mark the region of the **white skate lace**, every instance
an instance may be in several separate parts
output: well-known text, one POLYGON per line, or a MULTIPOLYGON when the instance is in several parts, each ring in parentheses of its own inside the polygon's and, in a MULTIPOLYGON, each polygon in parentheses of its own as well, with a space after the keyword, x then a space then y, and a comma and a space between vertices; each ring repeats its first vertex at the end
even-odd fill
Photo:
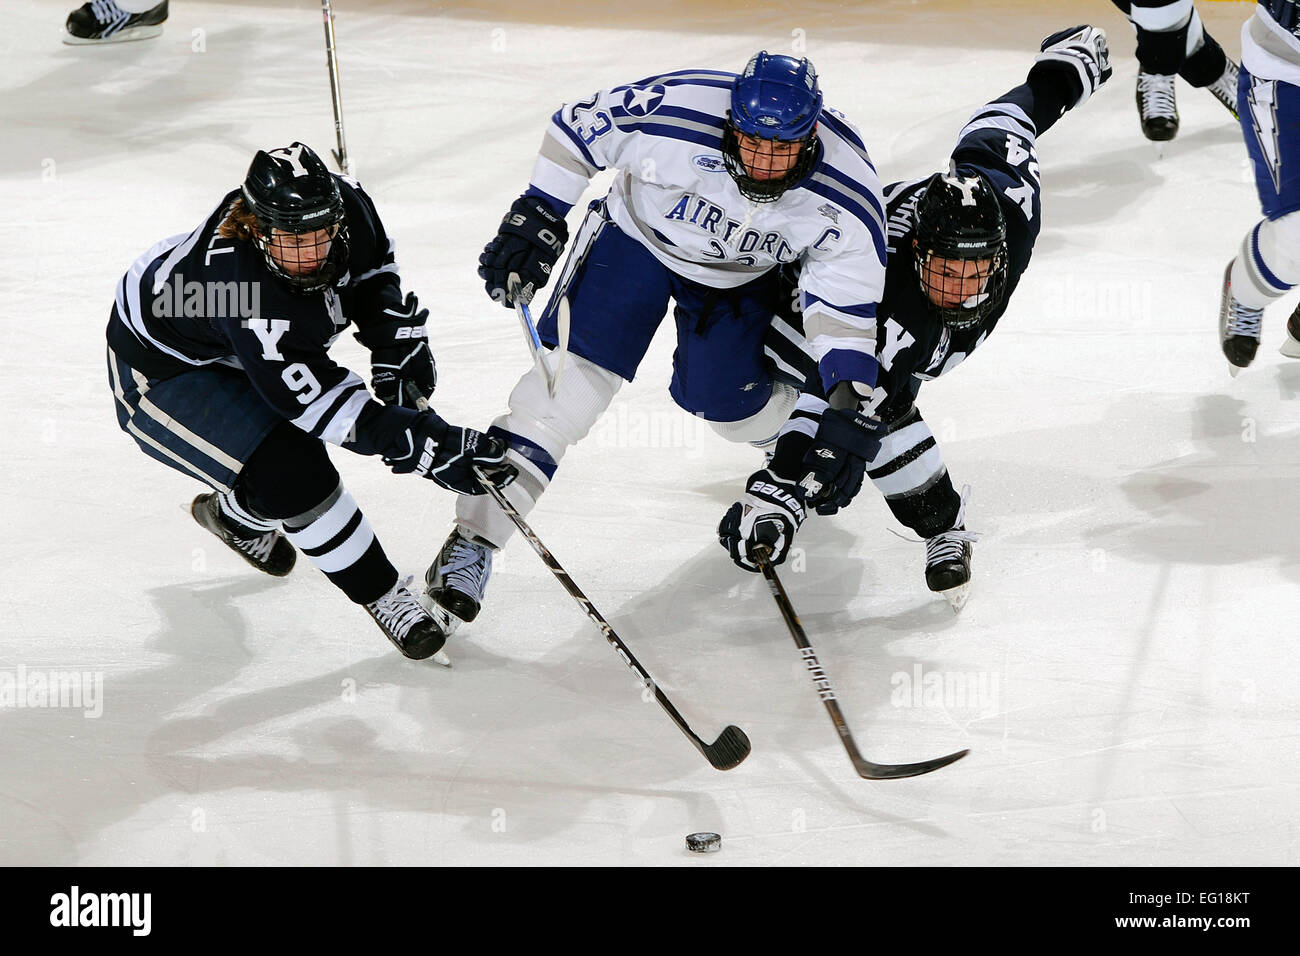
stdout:
POLYGON ((458 535, 451 544, 450 554, 445 562, 439 569, 444 583, 463 593, 472 597, 477 602, 481 602, 485 591, 490 565, 487 555, 488 549, 458 535))
POLYGON ((272 531, 257 538, 251 539, 233 539, 236 546, 244 553, 253 557, 261 563, 267 562, 277 540, 278 532, 272 531))
POLYGON ((1174 85, 1174 77, 1140 72, 1138 76, 1138 90, 1141 100, 1141 115, 1143 119, 1160 118, 1175 118, 1177 114, 1174 85))
POLYGON ((954 529, 940 534, 926 540, 927 568, 951 560, 959 560, 963 557, 965 544, 977 541, 981 537, 978 533, 966 531, 962 529, 954 529))
POLYGON ((93 13, 100 24, 106 26, 118 20, 126 21, 130 15, 117 6, 112 0, 93 0, 91 7, 93 13))
POLYGON ((414 579, 409 575, 402 579, 385 595, 367 607, 386 630, 399 640, 403 640, 415 624, 429 616, 407 588, 414 579))
POLYGON ((1228 320, 1226 324, 1227 335, 1249 337, 1257 340, 1261 338, 1261 326, 1263 309, 1245 307, 1234 298, 1230 301, 1228 320))

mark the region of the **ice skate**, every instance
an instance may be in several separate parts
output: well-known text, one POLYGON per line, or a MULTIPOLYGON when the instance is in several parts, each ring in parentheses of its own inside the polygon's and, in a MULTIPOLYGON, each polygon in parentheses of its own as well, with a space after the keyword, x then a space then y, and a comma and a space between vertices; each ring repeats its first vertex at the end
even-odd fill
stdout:
POLYGON ((1280 349, 1281 354, 1290 358, 1300 358, 1300 304, 1296 308, 1288 319, 1286 327, 1286 338, 1280 349))
POLYGON ((200 525, 210 531, 254 567, 268 574, 279 577, 287 576, 295 565, 296 552, 293 546, 279 530, 272 530, 259 534, 252 529, 240 527, 222 512, 218 493, 207 493, 196 496, 191 506, 191 514, 200 525))
POLYGON ((150 38, 162 34, 162 25, 168 17, 168 0, 163 2, 143 13, 130 13, 121 9, 113 0, 95 0, 84 4, 69 15, 65 25, 64 43, 74 45, 110 43, 150 38))
POLYGON ((450 661, 441 651, 448 635, 438 623, 424 608, 407 587, 413 578, 408 577, 400 581, 386 594, 375 602, 365 605, 366 610, 397 649, 407 658, 421 660, 432 657, 436 663, 450 667, 450 661))
POLYGON ((1223 74, 1213 83, 1206 88, 1215 98, 1225 106, 1235 119, 1238 119, 1237 104, 1238 65, 1228 58, 1223 74))
POLYGON ((491 572, 493 549, 477 538, 463 535, 459 528, 454 528, 437 556, 426 572, 426 586, 422 603, 426 609, 440 621, 449 635, 462 623, 472 622, 479 612, 491 572))
MULTIPOLYGON (((1249 366, 1255 358, 1261 337, 1262 308, 1251 308, 1244 306, 1232 295, 1231 284, 1232 261, 1225 270, 1222 292, 1219 328, 1222 350, 1229 363, 1229 371, 1234 378, 1241 369, 1249 366)), ((1289 334, 1292 324, 1289 320, 1288 325, 1289 334)), ((1300 351, 1300 343, 1296 345, 1300 351)))
POLYGON ((970 566, 972 554, 972 545, 980 536, 976 533, 967 531, 964 526, 964 515, 971 487, 967 485, 962 488, 960 507, 952 528, 925 540, 926 560, 925 576, 928 589, 944 596, 955 612, 961 610, 969 596, 970 586, 970 566))
MULTIPOLYGON (((1136 102, 1142 130, 1148 140, 1159 143, 1174 139, 1178 133, 1179 121, 1175 96, 1175 77, 1139 71, 1136 88, 1136 102)), ((1163 147, 1157 147, 1158 155, 1163 147)))

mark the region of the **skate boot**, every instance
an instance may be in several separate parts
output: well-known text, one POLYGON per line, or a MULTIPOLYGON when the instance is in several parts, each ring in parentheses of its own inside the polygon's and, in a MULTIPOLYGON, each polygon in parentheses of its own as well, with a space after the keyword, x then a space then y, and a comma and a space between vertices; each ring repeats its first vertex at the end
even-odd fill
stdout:
POLYGON ((1217 80, 1206 88, 1213 96, 1227 108, 1234 118, 1238 118, 1237 105, 1238 65, 1231 60, 1227 59, 1224 72, 1217 80))
POLYGON ((492 548, 477 537, 463 535, 459 528, 455 527, 427 572, 424 605, 450 634, 462 623, 472 622, 479 612, 492 566, 492 548))
POLYGON ((1287 337, 1280 349, 1281 353, 1290 358, 1300 358, 1300 305, 1298 305, 1289 318, 1286 327, 1287 337))
POLYGON ((970 587, 970 565, 972 553, 972 543, 979 539, 978 533, 966 531, 964 527, 964 513, 971 486, 967 485, 962 490, 960 507, 952 528, 926 540, 926 562, 925 575, 928 588, 932 591, 943 595, 955 611, 959 611, 968 599, 970 587))
POLYGON ((220 494, 207 492, 196 497, 191 506, 191 514, 200 525, 211 532, 254 567, 273 576, 281 577, 289 574, 296 562, 296 550, 279 530, 254 529, 244 524, 223 509, 220 494))
POLYGON ((162 34, 162 25, 168 17, 168 0, 162 2, 143 13, 130 13, 121 9, 113 0, 91 0, 72 12, 67 18, 63 43, 75 45, 118 42, 149 38, 162 34))
POLYGON ((1231 275, 1233 263, 1231 261, 1225 271, 1222 294, 1219 327, 1222 350, 1230 365, 1229 371, 1235 377, 1241 368, 1249 366, 1256 356, 1261 337, 1262 308, 1251 308, 1244 306, 1236 300, 1231 291, 1231 275))
POLYGON ((375 602, 365 605, 366 610, 397 649, 409 659, 422 660, 435 655, 437 663, 450 664, 444 655, 439 655, 448 635, 421 605, 408 588, 413 578, 409 576, 401 580, 386 594, 375 602))
POLYGON ((1140 70, 1137 78, 1136 99, 1142 130, 1147 139, 1157 142, 1169 141, 1175 138, 1180 127, 1175 97, 1174 76, 1147 73, 1140 70))

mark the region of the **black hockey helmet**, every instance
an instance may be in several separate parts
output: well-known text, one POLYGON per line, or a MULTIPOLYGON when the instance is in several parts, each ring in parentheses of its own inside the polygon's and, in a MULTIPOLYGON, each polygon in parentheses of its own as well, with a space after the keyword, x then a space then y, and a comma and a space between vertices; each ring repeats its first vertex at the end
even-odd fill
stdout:
POLYGON ((1005 295, 1008 265, 1005 218, 992 184, 979 171, 964 175, 952 163, 947 173, 936 173, 930 180, 917 204, 916 219, 915 265, 919 282, 933 313, 949 328, 960 331, 975 326, 995 310, 1005 295), (987 261, 989 265, 966 277, 981 279, 980 291, 959 303, 945 306, 934 301, 935 285, 931 272, 933 259, 987 261))
POLYGON ((257 220, 259 233, 254 239, 270 270, 297 292, 312 293, 331 287, 348 265, 348 241, 345 213, 338 182, 315 152, 302 143, 295 142, 286 147, 256 153, 241 188, 244 203, 257 220), (318 256, 322 249, 314 248, 312 254, 319 260, 319 266, 309 272, 292 272, 284 265, 287 247, 297 250, 300 246, 276 242, 275 231, 296 235, 326 230, 328 251, 318 256))

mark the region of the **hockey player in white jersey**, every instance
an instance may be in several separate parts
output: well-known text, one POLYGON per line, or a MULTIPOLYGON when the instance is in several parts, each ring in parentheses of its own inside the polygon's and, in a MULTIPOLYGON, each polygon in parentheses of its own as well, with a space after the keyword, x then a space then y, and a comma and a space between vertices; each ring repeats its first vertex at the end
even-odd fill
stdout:
MULTIPOLYGON (((808 60, 759 52, 739 74, 694 69, 650 77, 564 105, 551 119, 527 190, 512 206, 480 260, 488 294, 509 306, 513 288, 525 299, 542 287, 568 238, 565 217, 599 169, 619 170, 609 194, 590 205, 538 329, 545 344, 556 346, 559 303, 567 299, 571 318, 566 364, 555 397, 532 370, 522 377, 489 434, 506 440, 520 476, 506 494, 525 515, 548 487, 566 450, 587 434, 625 380, 630 382, 672 300, 677 336, 670 393, 679 407, 706 420, 728 441, 771 443, 795 405, 797 389, 774 381, 763 359, 763 339, 775 308, 777 267, 801 259, 805 323, 822 386, 868 394, 876 377, 875 311, 884 287, 885 245, 881 188, 861 137, 843 116, 825 107, 816 72, 808 60)), ((429 604, 453 625, 478 615, 494 552, 506 542, 514 527, 489 499, 459 502, 455 527, 427 574, 429 604)))
MULTIPOLYGON (((1253 163, 1256 185, 1264 216, 1244 237, 1238 252, 1225 271, 1220 303, 1219 328, 1221 346, 1233 375, 1254 361, 1261 338, 1264 308, 1300 283, 1300 6, 1292 0, 1259 0, 1253 15, 1242 29, 1242 66, 1238 91, 1238 111, 1247 149, 1253 163)), ((1281 352, 1289 357, 1300 358, 1300 308, 1287 322, 1287 336, 1281 352)))
POLYGON ((768 545, 774 563, 782 563, 809 509, 828 516, 849 505, 868 476, 898 521, 924 539, 926 585, 959 609, 968 594, 973 536, 965 527, 965 499, 954 488, 939 448, 915 401, 922 383, 952 372, 991 335, 1029 263, 1041 220, 1037 140, 1065 111, 1081 104, 1111 75, 1104 32, 1081 25, 1047 37, 1025 82, 977 110, 960 133, 946 172, 887 186, 888 262, 885 294, 878 309, 877 354, 879 373, 868 396, 848 406, 833 392, 828 405, 798 341, 799 316, 788 311, 774 319, 769 346, 774 363, 806 381, 794 415, 783 429, 770 463, 748 478, 744 497, 730 507, 719 526, 719 541, 740 568, 755 572, 754 547, 768 545))

